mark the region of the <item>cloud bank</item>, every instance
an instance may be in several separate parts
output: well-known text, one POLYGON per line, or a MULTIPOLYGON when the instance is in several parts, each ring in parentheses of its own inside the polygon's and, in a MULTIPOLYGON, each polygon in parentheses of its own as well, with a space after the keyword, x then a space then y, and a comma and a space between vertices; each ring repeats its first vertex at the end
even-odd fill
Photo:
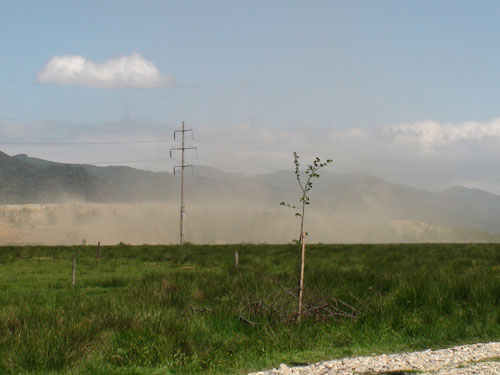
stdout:
MULTIPOLYGON (((266 174, 280 169, 293 170, 293 151, 299 152, 304 164, 318 156, 335 160, 328 170, 338 173, 348 173, 362 171, 399 183, 437 191, 455 185, 480 188, 500 194, 499 154, 500 144, 500 119, 481 122, 442 123, 430 120, 376 127, 324 128, 309 126, 301 128, 286 129, 246 123, 222 125, 187 123, 195 129, 194 140, 188 140, 188 146, 198 146, 198 156, 194 153, 186 153, 190 164, 211 166, 231 172, 247 174, 266 174)), ((179 124, 158 123, 141 120, 126 120, 115 122, 75 123, 47 121, 0 121, 0 138, 13 144, 1 146, 1 150, 9 154, 26 153, 32 156, 61 162, 82 163, 109 162, 144 169, 170 171, 180 161, 169 158, 168 147, 177 147, 175 142, 166 145, 161 143, 101 145, 74 145, 62 146, 40 145, 19 145, 15 142, 80 142, 153 139, 171 139, 173 129, 178 129, 179 124), (121 161, 139 161, 117 163, 121 161)))
POLYGON ((479 188, 500 194, 500 176, 498 172, 500 141, 500 117, 489 121, 481 122, 444 123, 431 120, 397 124, 371 128, 365 127, 335 129, 307 127, 293 129, 282 129, 253 126, 230 126, 219 128, 210 127, 197 129, 195 140, 201 141, 197 144, 200 161, 205 158, 213 165, 234 171, 241 170, 251 173, 267 173, 280 168, 285 169, 293 169, 292 152, 297 151, 305 162, 312 160, 316 156, 334 159, 334 164, 328 168, 337 173, 347 173, 362 171, 396 182, 431 190, 439 190, 456 185, 479 188))
POLYGON ((38 81, 42 83, 53 83, 69 85, 76 85, 100 88, 150 88, 167 87, 174 84, 175 78, 171 75, 163 76, 154 63, 145 59, 135 52, 131 55, 114 58, 101 63, 95 63, 82 56, 75 55, 53 56, 37 75, 38 81))
POLYGON ((465 122, 457 124, 442 124, 438 122, 430 120, 413 123, 406 123, 390 126, 384 128, 386 134, 391 138, 393 142, 416 144, 428 149, 451 145, 455 143, 467 141, 479 140, 490 137, 500 137, 500 117, 485 123, 477 122, 465 122))

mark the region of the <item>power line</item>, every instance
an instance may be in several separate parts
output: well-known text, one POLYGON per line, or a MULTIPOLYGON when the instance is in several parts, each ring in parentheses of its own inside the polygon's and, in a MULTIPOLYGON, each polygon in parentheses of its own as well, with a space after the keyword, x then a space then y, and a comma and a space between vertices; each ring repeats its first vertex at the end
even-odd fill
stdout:
MULTIPOLYGON (((217 151, 220 151, 230 153, 240 158, 244 157, 243 158, 259 162, 264 164, 271 165, 267 161, 259 160, 259 159, 248 156, 244 156, 239 152, 234 151, 226 147, 222 147, 224 148, 217 148, 217 151)), ((196 141, 199 142, 203 144, 208 146, 209 148, 213 146, 209 144, 204 141, 198 140, 196 141)))
POLYGON ((118 183, 136 181, 145 181, 160 180, 164 180, 169 178, 170 174, 169 172, 164 171, 160 172, 153 172, 159 174, 165 174, 160 176, 142 177, 129 178, 117 179, 109 178, 105 179, 102 179, 101 182, 106 183, 118 183))
POLYGON ((48 145, 52 146, 67 145, 99 145, 122 144, 132 144, 155 143, 164 143, 173 142, 173 139, 163 139, 161 140, 146 140, 124 141, 113 141, 91 142, 0 142, 0 145, 48 145))
POLYGON ((199 142, 208 147, 212 153, 217 153, 221 155, 227 155, 231 154, 233 158, 235 158, 248 163, 255 162, 250 165, 255 166, 256 161, 260 167, 268 170, 275 171, 279 170, 284 168, 272 164, 267 161, 260 160, 249 156, 245 156, 238 152, 231 150, 226 147, 220 148, 215 148, 205 142, 197 140, 196 142, 199 142))
POLYGON ((78 163, 74 163, 77 164, 96 165, 100 165, 116 163, 139 163, 148 162, 165 161, 169 161, 172 159, 166 158, 161 158, 157 159, 150 159, 136 160, 132 160, 112 161, 94 162, 78 163))
MULTIPOLYGON (((209 157, 202 153, 198 159, 207 162, 207 165, 211 165, 216 164, 220 165, 226 161, 234 161, 238 163, 238 165, 245 164, 250 167, 254 167, 255 169, 256 164, 251 161, 227 156, 229 154, 219 153, 220 157, 224 157, 224 160, 218 160, 218 155, 212 155, 212 152, 208 152, 213 156, 209 157)), ((219 168, 225 171, 233 172, 243 174, 247 174, 244 168, 240 169, 236 169, 233 167, 225 165, 227 164, 222 164, 219 168)), ((271 172, 275 172, 279 170, 278 168, 275 168, 264 165, 257 165, 260 167, 271 172)))

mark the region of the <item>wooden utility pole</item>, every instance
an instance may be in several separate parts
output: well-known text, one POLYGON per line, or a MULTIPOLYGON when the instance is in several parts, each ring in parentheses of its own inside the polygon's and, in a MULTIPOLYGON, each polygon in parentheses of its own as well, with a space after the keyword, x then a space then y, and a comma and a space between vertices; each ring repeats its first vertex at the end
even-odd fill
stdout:
POLYGON ((185 132, 191 132, 193 138, 193 129, 186 129, 183 121, 181 130, 174 130, 174 141, 176 138, 176 134, 181 132, 181 147, 177 148, 170 148, 170 156, 172 159, 172 151, 177 150, 181 150, 182 157, 180 166, 174 166, 173 172, 175 176, 176 168, 181 168, 181 191, 180 214, 180 245, 183 245, 185 236, 185 216, 184 193, 184 170, 187 166, 192 168, 192 165, 185 165, 185 150, 190 149, 198 150, 196 147, 185 147, 185 132))
POLYGON ((72 287, 75 287, 76 281, 76 252, 73 256, 72 273, 72 287))
POLYGON ((299 280, 298 297, 298 304, 297 323, 300 323, 302 313, 303 301, 303 285, 304 277, 305 255, 305 232, 301 232, 301 245, 302 249, 301 254, 301 263, 299 280))

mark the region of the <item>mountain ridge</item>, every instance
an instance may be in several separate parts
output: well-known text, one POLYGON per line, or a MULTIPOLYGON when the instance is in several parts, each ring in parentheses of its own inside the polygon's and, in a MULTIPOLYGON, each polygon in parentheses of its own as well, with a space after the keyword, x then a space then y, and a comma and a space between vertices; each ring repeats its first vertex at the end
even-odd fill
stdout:
MULTIPOLYGON (((388 181, 364 172, 338 174, 323 170, 311 193, 311 205, 308 211, 316 212, 326 218, 344 218, 354 223, 376 222, 380 226, 384 223, 424 223, 433 228, 467 228, 492 233, 500 233, 500 196, 480 189, 455 186, 436 192, 429 191, 388 181)), ((115 202, 139 203, 144 202, 161 202, 176 205, 179 199, 179 177, 167 172, 154 172, 123 166, 110 166, 104 167, 87 164, 71 164, 55 162, 30 157, 25 154, 10 156, 0 151, 0 204, 56 203, 66 201, 76 201, 104 203, 115 202)), ((212 206, 225 207, 229 210, 236 208, 248 207, 266 210, 279 210, 279 202, 284 201, 297 205, 300 194, 293 171, 279 170, 275 172, 250 176, 234 173, 227 173, 216 168, 200 166, 193 175, 186 174, 186 195, 190 205, 199 207, 212 206)))

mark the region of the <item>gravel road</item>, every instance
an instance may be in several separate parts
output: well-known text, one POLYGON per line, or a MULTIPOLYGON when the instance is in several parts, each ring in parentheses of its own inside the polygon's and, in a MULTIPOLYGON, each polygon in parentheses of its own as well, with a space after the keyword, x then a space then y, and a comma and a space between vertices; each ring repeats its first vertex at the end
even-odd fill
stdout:
POLYGON ((500 374, 500 342, 493 342, 459 346, 446 349, 434 350, 427 350, 419 352, 391 354, 385 354, 374 356, 345 358, 341 359, 321 362, 305 366, 288 368, 284 363, 277 369, 253 373, 249 375, 289 375, 293 374, 306 375, 331 375, 336 374, 341 375, 356 374, 360 375, 391 374, 395 375, 416 374, 451 375, 463 375, 480 374, 485 375, 500 374))

